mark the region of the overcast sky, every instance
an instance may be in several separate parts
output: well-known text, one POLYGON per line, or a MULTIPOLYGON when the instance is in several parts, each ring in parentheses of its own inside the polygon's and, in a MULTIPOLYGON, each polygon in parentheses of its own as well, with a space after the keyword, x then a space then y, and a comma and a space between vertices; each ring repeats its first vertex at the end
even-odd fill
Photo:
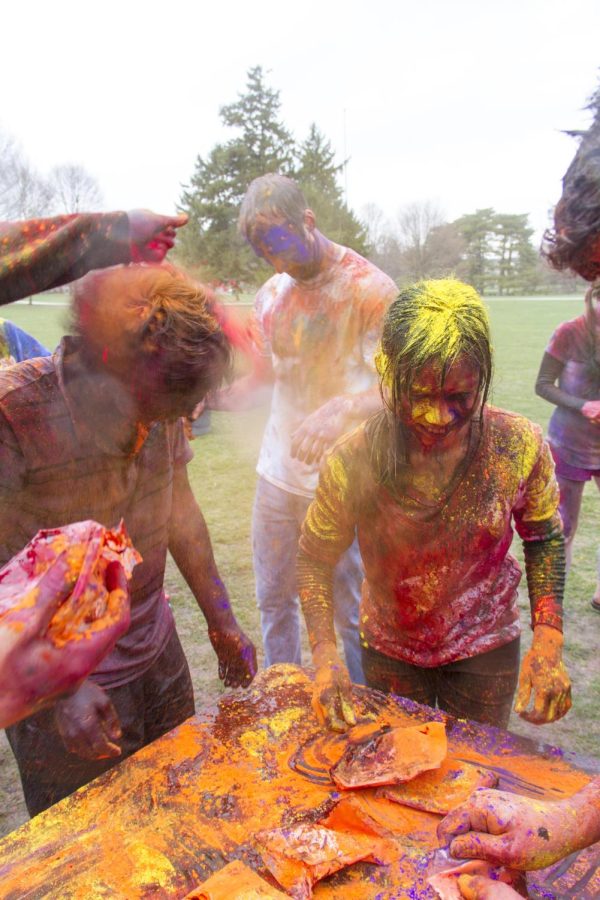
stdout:
POLYGON ((218 109, 244 89, 246 70, 262 64, 271 85, 281 92, 282 118, 298 139, 304 137, 313 119, 331 140, 341 159, 346 145, 348 200, 356 211, 372 201, 391 217, 402 204, 417 200, 435 200, 449 219, 488 205, 501 212, 528 212, 538 232, 560 192, 560 180, 576 146, 560 129, 585 127, 590 116, 581 109, 598 81, 600 58, 600 1, 590 0, 308 0, 297 3, 188 0, 104 0, 100 3, 65 0, 33 0, 2 5, 0 127, 18 139, 33 164, 43 171, 62 162, 82 163, 99 181, 107 209, 146 206, 165 213, 173 210, 200 154, 234 133, 222 128, 218 109))

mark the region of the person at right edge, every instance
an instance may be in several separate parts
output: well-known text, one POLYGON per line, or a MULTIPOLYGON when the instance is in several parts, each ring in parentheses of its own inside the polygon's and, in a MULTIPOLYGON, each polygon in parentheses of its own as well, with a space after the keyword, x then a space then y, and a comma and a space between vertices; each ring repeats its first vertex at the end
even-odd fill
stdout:
MULTIPOLYGON (((600 840, 600 777, 596 777, 580 791, 564 800, 547 802, 491 790, 477 791, 443 820, 438 828, 439 840, 455 858, 475 858, 525 871, 542 869, 600 840)), ((593 284, 587 296, 586 327, 595 331, 595 283, 600 279, 600 91, 598 87, 588 103, 595 117, 589 129, 581 135, 581 142, 563 180, 562 194, 554 213, 554 228, 545 235, 543 253, 555 269, 574 273, 593 284)), ((586 334, 581 324, 566 323, 568 335, 561 334, 561 325, 548 347, 548 367, 543 362, 536 387, 539 394, 556 403, 564 423, 568 411, 583 431, 588 427, 590 436, 595 428, 594 416, 583 413, 585 404, 590 409, 596 398, 581 395, 582 375, 587 376, 587 390, 596 365, 595 352, 591 353, 592 333, 586 334)), ((458 885, 462 896, 468 900, 510 900, 519 896, 506 886, 500 895, 497 882, 488 878, 462 876, 458 885)), ((562 460, 564 452, 561 440, 558 448, 557 475, 561 490, 561 514, 565 517, 567 548, 577 524, 568 518, 574 506, 567 507, 565 500, 577 499, 583 479, 565 478, 562 460), (569 480, 569 498, 564 498, 563 485, 569 480)), ((597 609, 599 593, 597 588, 592 604, 597 609)), ((564 428, 564 439, 568 440, 569 428, 564 428)))
MULTIPOLYGON (((549 423, 548 440, 553 455, 560 492, 560 511, 564 529, 567 574, 571 566, 574 540, 578 522, 585 483, 592 479, 600 490, 600 287, 589 287, 586 294, 584 314, 560 324, 553 334, 545 351, 537 378, 535 388, 538 395, 556 406, 549 423)), ((600 574, 597 561, 596 587, 591 603, 593 609, 600 612, 600 574)))

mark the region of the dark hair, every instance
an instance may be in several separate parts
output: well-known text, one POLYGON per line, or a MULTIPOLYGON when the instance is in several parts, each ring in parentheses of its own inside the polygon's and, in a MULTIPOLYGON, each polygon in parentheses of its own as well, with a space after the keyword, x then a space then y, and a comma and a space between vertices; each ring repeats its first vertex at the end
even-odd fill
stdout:
POLYGON ((252 241, 252 233, 258 217, 265 216, 281 215, 301 233, 304 228, 304 215, 307 205, 305 197, 297 183, 285 176, 275 173, 269 173, 254 179, 249 186, 243 199, 239 215, 238 225, 241 234, 247 240, 252 241))
POLYGON ((545 232, 541 253, 549 260, 553 267, 559 270, 570 269, 590 282, 600 276, 600 197, 600 88, 598 88, 589 101, 587 108, 594 110, 594 120, 588 131, 570 134, 581 138, 580 144, 563 180, 562 194, 554 212, 554 228, 545 232), (595 252, 597 259, 591 259, 595 252))
POLYGON ((371 460, 376 480, 381 483, 393 483, 399 464, 406 464, 406 438, 404 428, 396 412, 399 403, 409 392, 414 377, 432 360, 440 363, 443 380, 449 368, 459 357, 467 357, 479 370, 478 394, 481 402, 474 407, 473 414, 486 403, 491 383, 493 366, 489 322, 486 310, 475 288, 450 278, 420 282, 403 290, 389 308, 384 321, 381 343, 376 359, 386 409, 370 419, 367 425, 367 436, 371 449, 371 460), (389 394, 389 401, 385 398, 384 388, 389 394))

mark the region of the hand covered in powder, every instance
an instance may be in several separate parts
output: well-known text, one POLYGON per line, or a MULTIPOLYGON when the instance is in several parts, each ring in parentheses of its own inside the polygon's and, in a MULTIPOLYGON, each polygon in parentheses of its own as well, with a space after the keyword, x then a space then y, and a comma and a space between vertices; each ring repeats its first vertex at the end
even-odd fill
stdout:
POLYGON ((131 261, 135 263, 146 262, 161 262, 169 250, 174 246, 176 233, 176 229, 186 224, 188 220, 188 216, 184 214, 173 216, 159 215, 148 210, 140 209, 128 212, 131 261))
POLYGON ((535 629, 531 648, 522 660, 515 710, 521 717, 535 724, 542 724, 558 720, 565 715, 571 707, 571 683, 562 659, 563 635, 557 629, 546 625, 537 625, 535 629), (527 709, 533 694, 533 708, 527 709))
POLYGON ((600 400, 596 400, 594 401, 587 401, 580 410, 582 415, 595 424, 600 424, 600 400))
POLYGON ((291 436, 291 455, 307 465, 318 464, 324 454, 344 431, 347 425, 349 404, 345 398, 335 397, 326 403, 307 417, 291 436))
POLYGON ((351 726, 356 725, 356 718, 353 706, 352 693, 352 685, 348 671, 338 655, 334 642, 324 641, 315 646, 313 650, 313 659, 316 669, 312 701, 312 706, 320 724, 339 732, 344 732, 351 726))
POLYGON ((219 678, 223 681, 226 687, 247 687, 255 677, 257 669, 256 651, 252 642, 238 626, 230 626, 228 627, 209 629, 209 637, 218 659, 219 678))
POLYGON ((467 900, 522 900, 522 895, 509 885, 485 876, 475 876, 465 875, 458 878, 458 887, 462 896, 467 900))
POLYGON ((86 681, 73 695, 56 703, 55 711, 55 721, 62 739, 68 751, 85 759, 100 759, 118 757, 121 753, 121 748, 116 742, 121 736, 120 722, 114 707, 104 690, 92 682, 86 681))
MULTIPOLYGON (((475 791, 468 800, 449 813, 438 826, 437 833, 441 843, 448 846, 450 855, 459 859, 482 859, 492 864, 525 871, 544 868, 563 858, 575 849, 574 840, 577 833, 577 821, 572 809, 572 800, 543 802, 500 791, 484 789, 475 791)), ((472 896, 488 896, 476 894, 472 896)))
MULTIPOLYGON (((71 642, 58 648, 47 636, 48 625, 61 604, 67 599, 73 589, 78 574, 70 569, 66 552, 57 558, 53 566, 40 578, 35 604, 18 607, 5 613, 0 620, 0 727, 5 727, 37 711, 60 695, 77 687, 95 668, 129 626, 129 610, 117 621, 103 629, 89 632, 84 640, 71 642)), ((109 591, 120 589, 127 592, 127 581, 121 565, 115 561, 106 568, 106 583, 109 591)))

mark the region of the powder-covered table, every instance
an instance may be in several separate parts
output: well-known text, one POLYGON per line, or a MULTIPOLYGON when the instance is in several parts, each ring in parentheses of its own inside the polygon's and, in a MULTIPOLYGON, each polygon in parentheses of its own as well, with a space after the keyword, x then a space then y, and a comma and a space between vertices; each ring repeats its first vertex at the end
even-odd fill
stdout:
MULTIPOLYGON (((262 673, 248 691, 227 694, 216 709, 203 712, 0 841, 0 898, 91 900, 95 898, 180 898, 231 859, 240 858, 265 875, 253 838, 255 831, 308 818, 315 820, 332 807, 336 791, 326 778, 326 740, 316 723, 310 707, 311 687, 307 671, 291 666, 276 666, 262 673)), ((568 755, 497 730, 450 718, 446 719, 451 753, 496 772, 500 788, 536 797, 559 798, 577 791, 590 777, 568 755)), ((434 898, 426 882, 439 816, 402 807, 394 809, 395 823, 404 822, 398 845, 398 860, 387 867, 359 863, 316 886, 316 898, 434 898)), ((529 875, 530 895, 536 898, 600 898, 600 844, 548 870, 529 875)), ((428 708, 356 687, 357 709, 362 720, 405 717, 407 725, 441 716, 428 708)))

